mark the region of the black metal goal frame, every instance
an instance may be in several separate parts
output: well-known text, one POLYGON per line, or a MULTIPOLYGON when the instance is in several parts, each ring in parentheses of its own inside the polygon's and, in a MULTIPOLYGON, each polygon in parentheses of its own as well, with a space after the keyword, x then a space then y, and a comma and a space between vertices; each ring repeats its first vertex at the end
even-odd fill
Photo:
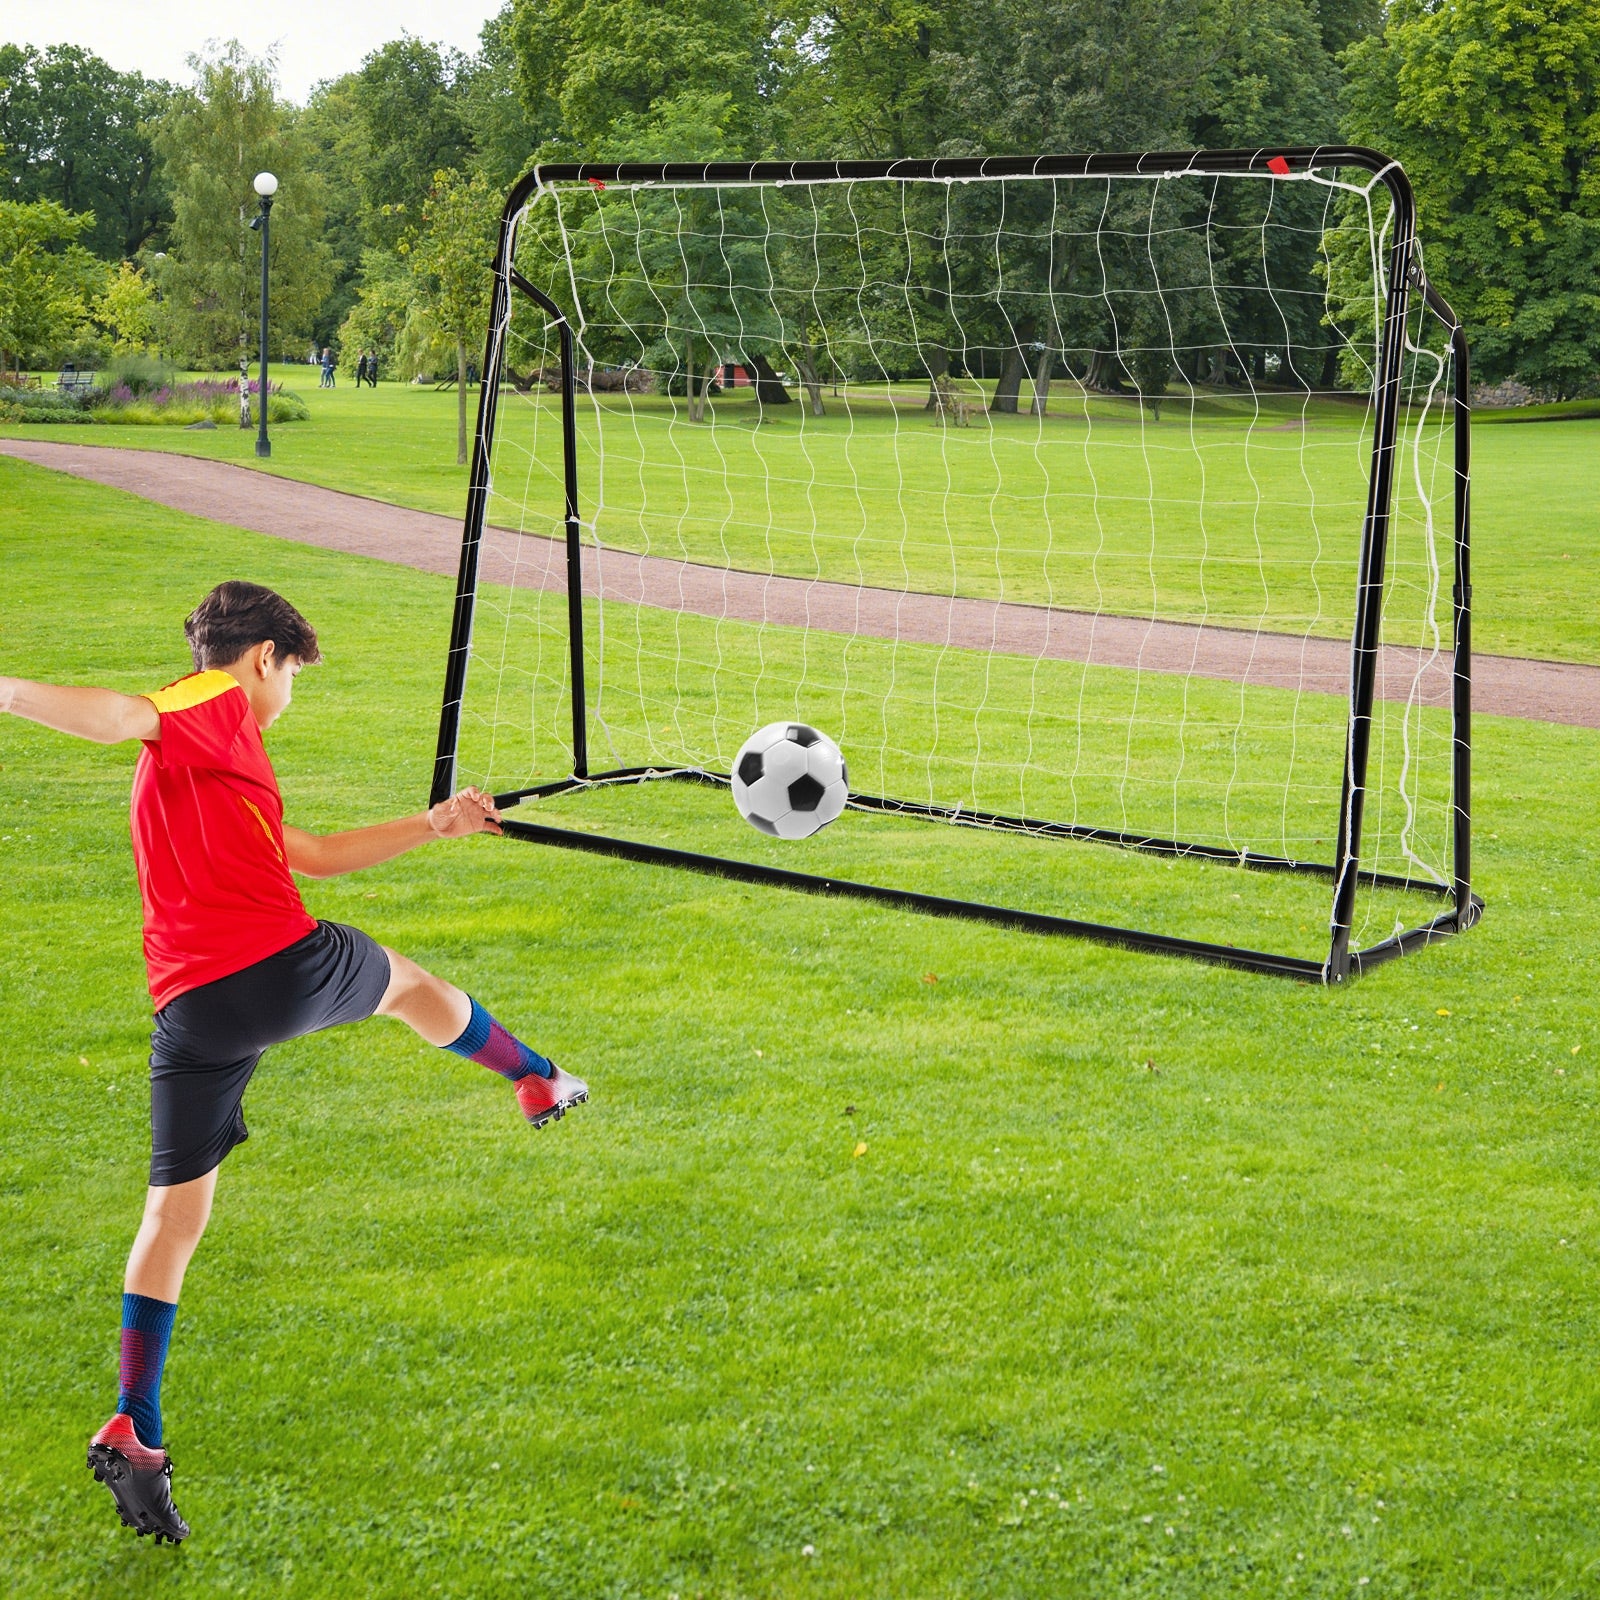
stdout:
POLYGON ((545 311, 560 341, 573 774, 565 780, 495 796, 500 807, 577 790, 663 778, 726 784, 727 776, 689 767, 588 770, 573 330, 563 309, 520 275, 514 264, 518 220, 532 197, 552 183, 695 185, 846 182, 854 180, 954 181, 990 178, 1285 176, 1315 168, 1355 168, 1373 173, 1392 197, 1394 213, 1374 410, 1372 465, 1359 555, 1345 759, 1335 861, 1331 865, 1078 825, 996 815, 851 793, 850 807, 1113 845, 1138 851, 1325 878, 1334 886, 1329 954, 1319 961, 778 868, 545 825, 505 820, 505 833, 513 838, 795 890, 849 896, 925 913, 986 921, 1029 931, 1086 938, 1146 952, 1182 956, 1273 975, 1334 984, 1472 927, 1484 906, 1470 886, 1470 413, 1467 346, 1460 320, 1424 274, 1417 248, 1413 192, 1400 164, 1369 148, 1333 145, 1229 150, 880 161, 564 164, 537 167, 513 185, 502 212, 452 628, 430 804, 454 792, 460 716, 470 652, 480 553, 490 487, 490 462, 513 288, 545 311), (1441 886, 1359 867, 1402 389, 1406 326, 1414 290, 1449 330, 1454 372, 1452 882, 1441 886), (1361 883, 1437 894, 1451 903, 1438 916, 1365 948, 1351 948, 1354 904, 1361 883))

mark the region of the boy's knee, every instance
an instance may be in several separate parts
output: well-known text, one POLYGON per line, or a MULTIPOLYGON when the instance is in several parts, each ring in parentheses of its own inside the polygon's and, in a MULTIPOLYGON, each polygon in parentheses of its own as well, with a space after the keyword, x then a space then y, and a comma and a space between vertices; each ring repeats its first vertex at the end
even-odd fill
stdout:
POLYGON ((379 1013, 392 1015, 397 1007, 403 1006, 407 998, 415 994, 421 985, 427 982, 429 975, 413 961, 388 947, 382 947, 389 962, 390 979, 377 1008, 379 1013))
POLYGON ((155 1228, 165 1239, 199 1241, 209 1221, 215 1177, 213 1173, 190 1183, 153 1187, 148 1190, 145 1211, 145 1225, 155 1228))

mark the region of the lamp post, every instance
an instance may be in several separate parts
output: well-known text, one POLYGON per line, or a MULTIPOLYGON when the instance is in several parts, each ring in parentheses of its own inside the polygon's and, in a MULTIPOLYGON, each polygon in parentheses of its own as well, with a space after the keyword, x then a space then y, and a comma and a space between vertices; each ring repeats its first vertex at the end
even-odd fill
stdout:
POLYGON ((251 224, 252 229, 259 230, 261 237, 260 358, 260 374, 258 400, 259 423, 255 451, 257 457, 270 457, 271 449, 268 433, 268 284, 270 213, 278 186, 278 179, 271 172, 261 172, 254 179, 253 187, 259 198, 260 214, 251 224))

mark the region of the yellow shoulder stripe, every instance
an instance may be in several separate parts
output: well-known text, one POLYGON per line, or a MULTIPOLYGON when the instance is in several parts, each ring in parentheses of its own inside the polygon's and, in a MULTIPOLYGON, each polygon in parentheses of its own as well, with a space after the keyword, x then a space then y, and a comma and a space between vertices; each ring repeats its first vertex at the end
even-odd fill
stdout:
POLYGON ((220 669, 213 669, 188 676, 164 688, 144 695, 160 714, 179 712, 207 702, 239 686, 237 680, 229 673, 220 669))

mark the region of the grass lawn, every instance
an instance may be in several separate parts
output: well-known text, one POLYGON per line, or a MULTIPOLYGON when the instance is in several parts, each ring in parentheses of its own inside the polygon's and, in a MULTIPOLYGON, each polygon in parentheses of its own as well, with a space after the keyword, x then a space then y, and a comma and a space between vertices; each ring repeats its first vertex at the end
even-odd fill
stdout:
MULTIPOLYGON (((833 401, 820 422, 792 405, 759 426, 747 393, 721 403, 714 427, 676 422, 665 399, 604 398, 601 416, 585 401, 580 477, 589 517, 600 485, 599 534, 611 544, 762 570, 1109 610, 1341 636, 1348 632, 1366 469, 1359 410, 1328 403, 1261 415, 1244 399, 1207 400, 1192 413, 1170 399, 1156 424, 1126 401, 1075 399, 1062 384, 1049 419, 1008 418, 942 431, 919 411, 920 388, 907 384, 886 400, 833 401)), ((1592 495, 1600 419, 1480 430, 1474 435, 1474 645, 1484 651, 1600 663, 1600 541, 1592 495)), ((467 474, 454 465, 455 395, 397 385, 318 391, 310 368, 278 369, 313 409, 310 422, 277 427, 267 471, 458 516, 467 474)), ((560 523, 559 434, 554 400, 504 397, 491 517, 546 532, 560 523)), ((1391 561, 1391 639, 1415 644, 1429 579, 1415 487, 1402 472, 1391 561)), ((124 426, 52 431, 35 425, 5 433, 190 452, 257 466, 252 434, 124 426)), ((1448 478, 1434 440, 1422 453, 1438 515, 1449 517, 1448 478)))
MULTIPOLYGON (((212 1229, 187 1283, 163 1396, 191 1542, 175 1553, 133 1541, 83 1467, 83 1442, 111 1404, 120 1273, 144 1186, 146 1013, 125 813, 132 751, 81 746, 19 722, 0 726, 7 937, 0 953, 0 1260, 12 1315, 1 1355, 1 1591, 19 1596, 368 1594, 704 1597, 1231 1596, 1585 1597, 1600 1594, 1596 1259, 1600 1259, 1595 892, 1600 733, 1484 719, 1477 727, 1477 880, 1490 905, 1481 929, 1339 992, 477 839, 306 888, 314 914, 355 921, 455 978, 592 1082, 593 1103, 541 1136, 518 1125, 503 1084, 381 1022, 273 1051, 248 1097, 253 1139, 228 1160, 212 1229)), ((0 594, 0 670, 141 689, 183 671, 180 619, 210 582, 242 573, 284 588, 318 624, 328 654, 270 740, 294 822, 327 829, 420 804, 429 768, 452 583, 187 519, 113 492, 0 460, 7 582, 0 594)))

